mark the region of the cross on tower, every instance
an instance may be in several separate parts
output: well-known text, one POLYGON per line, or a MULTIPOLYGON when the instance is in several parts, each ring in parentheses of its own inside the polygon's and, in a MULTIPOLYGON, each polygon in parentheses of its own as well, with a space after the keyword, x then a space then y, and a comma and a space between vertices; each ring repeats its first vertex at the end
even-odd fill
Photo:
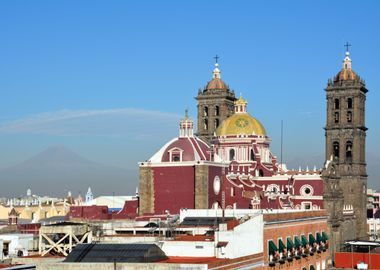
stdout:
POLYGON ((346 43, 344 46, 346 47, 346 52, 349 52, 349 47, 352 45, 347 42, 346 43))
POLYGON ((220 57, 219 58, 217 54, 214 58, 215 58, 216 63, 218 63, 218 60, 220 57))

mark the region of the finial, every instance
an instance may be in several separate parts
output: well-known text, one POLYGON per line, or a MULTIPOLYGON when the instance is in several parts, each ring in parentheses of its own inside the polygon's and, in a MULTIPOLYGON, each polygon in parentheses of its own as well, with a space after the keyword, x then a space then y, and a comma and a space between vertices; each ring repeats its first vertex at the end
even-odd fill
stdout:
POLYGON ((186 107, 185 112, 185 118, 188 118, 188 109, 186 107))
POLYGON ((218 59, 221 58, 217 55, 214 57, 215 61, 215 67, 213 71, 213 78, 220 79, 220 73, 221 73, 218 67, 219 66, 218 63, 218 59))
POLYGON ((352 45, 347 42, 344 46, 346 47, 346 51, 345 56, 343 63, 343 69, 348 70, 346 69, 351 69, 351 64, 352 62, 350 58, 349 47, 352 45))

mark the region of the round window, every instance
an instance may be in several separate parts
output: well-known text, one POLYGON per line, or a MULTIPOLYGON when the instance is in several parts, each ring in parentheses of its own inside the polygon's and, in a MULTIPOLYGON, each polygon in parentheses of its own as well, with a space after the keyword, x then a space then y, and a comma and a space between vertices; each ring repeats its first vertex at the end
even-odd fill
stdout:
POLYGON ((303 185, 300 190, 300 195, 307 196, 313 196, 314 190, 312 186, 310 185, 303 185))

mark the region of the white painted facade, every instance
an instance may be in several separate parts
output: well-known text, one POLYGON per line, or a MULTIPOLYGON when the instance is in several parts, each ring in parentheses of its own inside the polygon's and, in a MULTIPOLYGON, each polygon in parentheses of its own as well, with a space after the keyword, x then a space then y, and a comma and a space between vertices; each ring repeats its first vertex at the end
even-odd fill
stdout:
POLYGON ((182 257, 215 257, 216 253, 215 242, 211 241, 207 242, 208 241, 163 241, 161 249, 164 251, 167 256, 182 257))
POLYGON ((103 206, 108 206, 108 208, 116 208, 121 209, 124 207, 125 201, 128 201, 136 199, 136 197, 134 196, 101 196, 94 198, 95 199, 89 201, 84 204, 85 205, 92 206, 90 205, 103 206))
MULTIPOLYGON (((181 210, 180 217, 181 222, 187 217, 223 217, 234 217, 240 221, 240 224, 236 226, 231 230, 227 230, 227 224, 223 223, 219 225, 219 229, 215 231, 214 238, 206 239, 203 241, 197 241, 195 237, 193 241, 183 241, 169 240, 160 242, 162 250, 169 256, 182 257, 208 257, 227 258, 231 259, 261 253, 263 252, 263 246, 264 229, 263 214, 261 210, 245 209, 229 209, 224 211, 220 209, 191 209, 187 210, 181 210)), ((187 231, 192 231, 192 235, 204 235, 205 232, 201 231, 198 226, 193 228, 186 228, 187 231)), ((202 228, 205 230, 210 230, 210 228, 202 228)))
POLYGON ((3 245, 3 241, 4 240, 0 239, 0 261, 4 260, 3 245))
POLYGON ((232 230, 220 230, 216 232, 215 239, 216 244, 219 242, 229 242, 226 246, 218 249, 218 258, 236 258, 264 252, 263 251, 263 247, 264 227, 263 216, 262 214, 252 217, 246 221, 237 226, 232 230))
POLYGON ((1 250, 3 255, 4 251, 8 254, 7 257, 16 257, 18 253, 18 251, 22 251, 22 256, 27 256, 28 254, 29 246, 30 248, 33 244, 33 234, 1 234, 0 236, 0 240, 3 244, 1 246, 2 249, 4 244, 8 245, 8 250, 1 250))

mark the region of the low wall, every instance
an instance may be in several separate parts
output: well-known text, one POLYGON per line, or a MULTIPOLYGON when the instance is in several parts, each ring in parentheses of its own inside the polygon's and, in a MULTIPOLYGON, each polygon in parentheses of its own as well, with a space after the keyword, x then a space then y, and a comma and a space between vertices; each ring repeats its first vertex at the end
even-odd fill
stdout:
POLYGON ((36 270, 95 270, 93 269, 100 270, 153 270, 151 269, 160 270, 177 270, 182 269, 201 270, 205 270, 208 268, 206 264, 179 264, 157 263, 116 263, 116 265, 113 263, 47 263, 45 264, 41 264, 37 266, 36 270))

